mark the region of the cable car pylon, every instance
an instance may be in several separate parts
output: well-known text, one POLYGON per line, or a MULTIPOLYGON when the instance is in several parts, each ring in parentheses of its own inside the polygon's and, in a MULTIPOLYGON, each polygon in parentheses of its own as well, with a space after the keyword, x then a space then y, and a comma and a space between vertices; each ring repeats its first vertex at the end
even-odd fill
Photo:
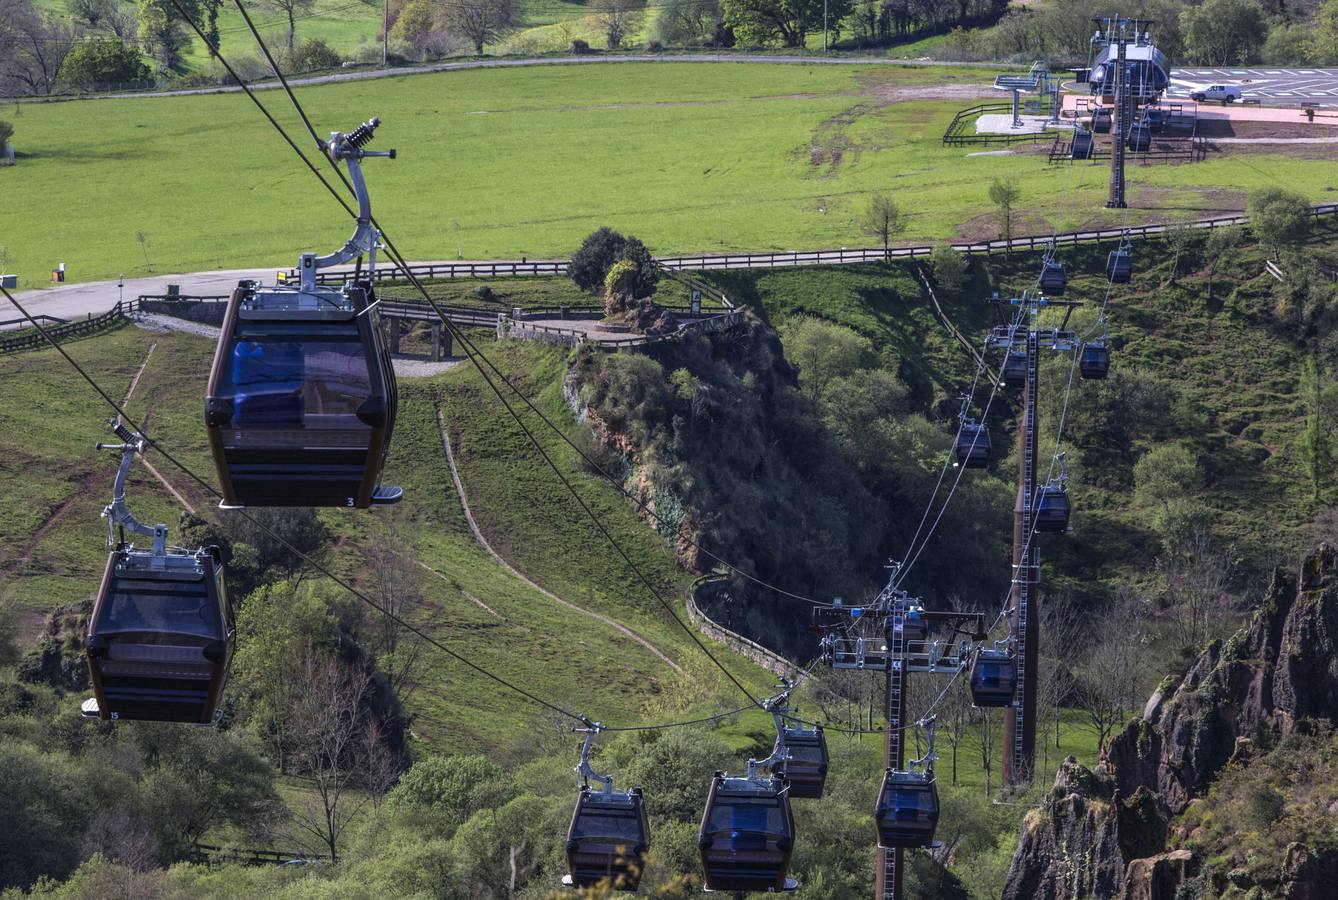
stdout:
POLYGON ((989 343, 1011 355, 1026 352, 1018 478, 1019 483, 1015 501, 1010 602, 1011 615, 1010 638, 1016 681, 1012 707, 1004 715, 1003 782, 1006 789, 1028 784, 1034 778, 1037 679, 1035 662, 1039 652, 1039 615, 1035 606, 1039 581, 1039 557, 1034 531, 1066 529, 1068 521, 1067 497, 1061 481, 1041 487, 1037 479, 1037 408, 1040 350, 1072 352, 1080 343, 1074 333, 1068 330, 1068 321, 1078 302, 1051 299, 1040 293, 1024 291, 1021 297, 1003 301, 993 296, 1002 321, 1004 306, 1019 307, 1028 319, 1025 330, 1003 325, 995 326, 989 343), (1060 496, 1063 500, 1063 526, 1039 528, 1037 516, 1041 500, 1056 513, 1060 496), (1065 310, 1060 326, 1042 330, 1037 322, 1042 310, 1052 307, 1065 310))

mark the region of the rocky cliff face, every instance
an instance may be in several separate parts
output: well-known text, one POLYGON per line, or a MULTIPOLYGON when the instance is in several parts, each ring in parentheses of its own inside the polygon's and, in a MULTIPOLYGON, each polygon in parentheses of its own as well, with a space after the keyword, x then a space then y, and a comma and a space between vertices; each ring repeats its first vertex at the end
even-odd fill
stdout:
MULTIPOLYGON (((1095 771, 1067 760, 1041 807, 1028 815, 1008 877, 1005 898, 1118 897, 1174 900, 1178 886, 1196 876, 1203 862, 1184 849, 1166 853, 1167 822, 1205 795, 1219 773, 1234 758, 1245 760, 1255 745, 1271 746, 1293 734, 1313 731, 1321 723, 1338 724, 1338 552, 1323 545, 1305 560, 1298 575, 1277 570, 1264 601, 1247 627, 1227 641, 1209 644, 1179 683, 1166 686, 1151 697, 1143 715, 1113 738, 1095 771)), ((1297 843, 1273 897, 1338 897, 1338 892, 1326 892, 1338 872, 1338 853, 1313 851, 1297 843)))

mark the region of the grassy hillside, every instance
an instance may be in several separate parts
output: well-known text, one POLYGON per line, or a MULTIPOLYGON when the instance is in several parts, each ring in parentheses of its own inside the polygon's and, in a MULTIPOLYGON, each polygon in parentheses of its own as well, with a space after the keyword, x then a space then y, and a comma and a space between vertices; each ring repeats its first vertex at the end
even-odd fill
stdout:
MULTIPOLYGON (((370 520, 392 518, 412 542, 404 549, 428 566, 426 604, 410 616, 440 640, 488 669, 600 719, 618 721, 677 710, 737 704, 686 636, 635 581, 523 443, 497 402, 477 395, 476 376, 461 367, 438 379, 404 381, 395 446, 385 479, 406 487, 406 501, 394 510, 324 517, 337 536, 334 568, 367 589, 364 555, 370 520), (570 602, 603 612, 640 632, 688 671, 685 678, 619 632, 560 606, 502 571, 469 535, 446 468, 436 421, 437 404, 457 431, 463 474, 479 523, 518 569, 570 602)), ((91 596, 105 561, 105 526, 97 514, 108 500, 117 459, 91 447, 106 437, 106 409, 53 350, 0 358, 7 399, 0 407, 7 457, 24 476, 7 479, 8 497, 0 527, 0 591, 16 604, 22 631, 31 639, 48 609, 91 596)), ((168 450, 209 481, 214 480, 198 412, 213 343, 187 334, 154 335, 126 326, 109 335, 68 345, 69 352, 118 399, 153 346, 129 408, 168 450)), ((543 718, 532 706, 429 649, 411 706, 420 748, 439 751, 504 745, 543 718)), ((680 609, 685 579, 673 569, 672 554, 615 498, 575 470, 569 455, 557 456, 671 604, 680 609)), ((563 360, 552 351, 521 346, 497 357, 557 414, 556 378, 563 360)), ((177 506, 144 466, 136 465, 127 494, 140 518, 176 526, 177 506)), ((202 514, 214 501, 156 454, 150 462, 202 514)), ((736 674, 759 690, 768 683, 756 670, 732 658, 736 674)))
MULTIPOLYGON (((461 71, 300 89, 319 132, 351 127, 357 119, 378 114, 384 121, 376 146, 400 150, 398 161, 372 160, 367 166, 376 212, 403 252, 413 259, 562 256, 572 252, 584 235, 604 224, 639 235, 655 253, 868 245, 858 223, 872 193, 890 191, 910 216, 906 240, 993 236, 996 230, 987 193, 992 177, 1013 177, 1020 183, 1017 231, 1043 231, 1124 220, 1102 209, 1107 172, 1099 166, 1052 168, 1039 155, 979 156, 941 146, 941 131, 964 101, 916 100, 921 85, 980 84, 978 70, 677 63, 461 71)), ((16 121, 20 164, 1 173, 8 208, 23 226, 2 237, 7 267, 35 287, 57 262, 66 261, 71 281, 224 267, 290 265, 302 250, 338 246, 350 229, 326 195, 243 96, 214 95, 25 105, 16 121)), ((1141 167, 1132 179, 1130 221, 1201 216, 1242 205, 1244 190, 1284 182, 1322 200, 1334 183, 1326 162, 1252 153, 1214 157, 1201 165, 1141 167)), ((301 132, 279 94, 266 95, 281 121, 301 132)))

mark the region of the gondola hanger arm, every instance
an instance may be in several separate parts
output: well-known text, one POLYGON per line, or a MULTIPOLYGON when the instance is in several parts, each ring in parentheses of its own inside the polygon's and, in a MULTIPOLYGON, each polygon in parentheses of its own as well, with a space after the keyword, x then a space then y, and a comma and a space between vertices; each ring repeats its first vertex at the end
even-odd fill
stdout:
POLYGON ((147 448, 148 442, 144 435, 132 431, 117 419, 112 419, 111 425, 114 432, 122 439, 122 443, 98 443, 95 449, 102 450, 110 449, 121 452, 122 457, 113 488, 113 501, 103 509, 102 516, 108 519, 108 547, 113 550, 118 543, 115 539, 116 528, 153 537, 153 555, 163 557, 166 553, 167 526, 161 523, 150 526, 139 522, 129 510, 126 502, 124 490, 129 470, 137 453, 141 453, 147 448))

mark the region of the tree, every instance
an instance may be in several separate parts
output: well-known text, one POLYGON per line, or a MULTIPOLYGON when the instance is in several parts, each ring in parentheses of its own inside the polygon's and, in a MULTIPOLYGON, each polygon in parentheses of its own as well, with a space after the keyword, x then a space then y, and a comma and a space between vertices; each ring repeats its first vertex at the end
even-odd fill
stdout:
POLYGON ((890 241, 905 231, 908 223, 906 218, 891 196, 886 194, 878 194, 871 198, 861 223, 862 232, 880 241, 884 249, 885 259, 890 261, 890 241))
POLYGON ((1306 408, 1306 421, 1297 443, 1298 451, 1312 486, 1313 499, 1318 500, 1325 482, 1332 472, 1335 461, 1333 442, 1331 433, 1334 408, 1334 383, 1321 370, 1313 357, 1307 357, 1300 381, 1300 389, 1306 408))
POLYGON ((193 21, 200 21, 199 0, 176 0, 175 6, 172 0, 140 0, 138 11, 139 18, 138 33, 145 51, 158 62, 160 71, 167 72, 179 70, 185 53, 189 48, 192 40, 190 28, 182 19, 176 5, 193 21))
POLYGON ((517 0, 447 0, 441 7, 443 22, 448 31, 466 37, 473 45, 477 55, 482 55, 485 44, 494 43, 522 21, 517 0))
POLYGON ((969 281, 968 262, 964 255, 949 245, 941 245, 935 248, 930 260, 935 280, 942 289, 952 294, 957 293, 969 281))
POLYGON ((451 824, 458 826, 479 810, 494 805, 497 799, 497 787, 504 784, 506 791, 500 802, 508 801, 512 792, 508 774, 485 756, 429 756, 418 760, 401 778, 388 797, 391 808, 426 807, 443 813, 451 824))
MULTIPOLYGON (((804 47, 808 33, 822 29, 824 6, 823 0, 723 0, 724 20, 743 44, 756 46, 777 42, 786 47, 804 47)), ((852 0, 828 0, 826 6, 828 22, 839 22, 852 12, 852 0)))
POLYGON ((66 7, 73 19, 77 22, 95 30, 104 25, 113 14, 117 4, 117 0, 67 0, 66 7))
POLYGON ((295 49, 296 21, 297 16, 307 14, 314 8, 315 0, 262 0, 264 6, 276 12, 286 16, 288 23, 287 39, 286 44, 287 48, 290 53, 295 49))
POLYGON ((340 666, 339 661, 308 652, 300 661, 301 690, 295 692, 286 711, 293 749, 289 759, 295 771, 311 780, 317 801, 313 809, 294 808, 291 816, 301 830, 319 839, 335 863, 338 859, 338 842, 346 827, 368 798, 366 794, 351 790, 360 784, 375 755, 387 752, 384 747, 371 744, 361 710, 371 688, 371 678, 363 668, 340 666))
POLYGON ((659 278, 659 270, 643 243, 633 236, 625 236, 607 227, 601 228, 587 236, 569 262, 568 273, 574 283, 583 290, 598 294, 604 289, 606 276, 615 262, 624 259, 632 261, 638 268, 634 291, 636 299, 652 295, 659 278))
POLYGON ((1243 240, 1241 226, 1230 226, 1219 228, 1212 228, 1205 243, 1204 253, 1209 269, 1208 302, 1212 302, 1215 275, 1218 265, 1223 261, 1229 258, 1243 240))
MULTIPOLYGON (((12 124, 4 120, 0 120, 0 156, 2 156, 5 146, 9 143, 13 136, 14 132, 14 128, 12 124)), ((3 260, 0 260, 0 270, 4 269, 3 260)))
POLYGON ((343 57, 323 40, 319 38, 302 41, 290 57, 289 70, 295 73, 307 72, 338 68, 343 61, 343 57))
POLYGON ((65 60, 75 44, 77 37, 74 30, 52 14, 36 10, 30 0, 0 0, 0 93, 27 94, 50 94, 56 83, 65 60))
POLYGON ((436 32, 436 25, 434 12, 431 0, 409 0, 401 9, 390 30, 390 39, 407 44, 416 54, 423 55, 435 40, 436 32))
POLYGON ((61 71, 61 82, 73 85, 92 85, 112 83, 141 82, 151 79, 151 72, 136 49, 119 41, 96 41, 82 43, 75 47, 68 56, 61 71))
POLYGON ((607 47, 612 50, 621 47, 623 39, 637 26, 645 9, 645 0, 593 0, 588 6, 605 32, 607 47))
POLYGON ((1323 0, 1309 27, 1309 62, 1320 65, 1330 65, 1338 63, 1338 0, 1323 0))
POLYGON ((683 46, 714 43, 717 35, 724 26, 724 14, 720 0, 669 0, 660 7, 652 28, 651 37, 664 45, 683 46))
POLYGON ((1182 256, 1191 250, 1204 239, 1201 230, 1182 225, 1168 226, 1163 236, 1168 249, 1173 252, 1172 266, 1168 280, 1173 283, 1178 277, 1179 264, 1182 256))
POLYGON ((1014 207, 1020 197, 1020 190, 1015 180, 995 178, 991 182, 988 193, 990 201, 996 206, 1001 235, 1004 241, 1011 241, 1014 207))
POLYGON ((1262 9, 1255 0, 1207 0, 1201 6, 1188 8, 1182 12, 1180 20, 1188 55, 1200 64, 1220 66, 1246 63, 1257 57, 1268 31, 1268 23, 1262 9))
POLYGON ((1304 195, 1278 187, 1264 187, 1250 193, 1247 204, 1250 229, 1260 241, 1273 247, 1274 259, 1279 259, 1283 249, 1291 249, 1304 242, 1309 234, 1312 220, 1310 203, 1304 195))
POLYGON ((822 397, 828 387, 835 379, 852 374, 868 365, 873 354, 870 341, 849 328, 809 316, 801 316, 786 323, 782 330, 787 356, 799 371, 801 384, 816 397, 822 397))
POLYGON ((1090 632, 1093 638, 1082 655, 1076 683, 1077 696, 1098 734, 1098 747, 1103 747, 1115 727, 1126 719, 1136 704, 1146 669, 1143 664, 1145 605, 1131 589, 1121 589, 1105 612, 1094 622, 1090 632))
POLYGON ((1313 46, 1320 35, 1318 19, 1311 27, 1295 24, 1275 24, 1271 29, 1261 51, 1262 61, 1267 64, 1284 66, 1289 65, 1304 65, 1311 64, 1313 46))
POLYGON ((403 701, 413 690, 412 678, 424 645, 423 639, 402 624, 407 613, 422 606, 424 595, 423 570, 414 559, 402 552, 407 536, 399 529, 397 520, 392 518, 379 527, 374 527, 367 550, 367 568, 372 579, 375 596, 382 610, 377 614, 377 626, 372 632, 371 649, 390 686, 403 701))

